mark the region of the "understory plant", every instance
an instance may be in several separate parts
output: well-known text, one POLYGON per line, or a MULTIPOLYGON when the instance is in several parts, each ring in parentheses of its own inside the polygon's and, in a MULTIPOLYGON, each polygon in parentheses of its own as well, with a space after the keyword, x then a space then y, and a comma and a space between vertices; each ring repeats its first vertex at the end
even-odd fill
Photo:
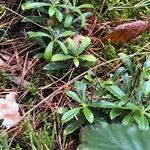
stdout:
POLYGON ((42 46, 45 50, 40 56, 44 57, 45 60, 49 63, 58 62, 62 61, 61 62, 72 59, 75 66, 76 67, 80 66, 79 65, 79 60, 95 62, 96 58, 92 55, 81 55, 91 43, 91 41, 89 37, 85 37, 81 42, 80 47, 77 46, 75 42, 70 38, 79 32, 75 25, 79 24, 81 28, 85 27, 86 25, 86 17, 91 14, 89 13, 84 13, 83 14, 82 9, 90 8, 94 8, 92 4, 82 4, 78 6, 76 5, 76 1, 71 2, 67 0, 63 2, 59 0, 52 0, 54 1, 36 2, 27 2, 23 4, 22 5, 22 10, 26 11, 31 9, 36 11, 45 15, 45 21, 41 20, 41 22, 39 20, 41 19, 37 19, 36 20, 37 16, 28 16, 22 21, 27 21, 38 24, 42 22, 42 26, 38 25, 43 28, 42 29, 38 31, 29 31, 28 33, 29 37, 33 39, 42 46))
MULTIPOLYGON (((93 96, 89 96, 87 86, 88 88, 88 83, 86 80, 82 81, 76 81, 75 86, 76 92, 71 90, 66 91, 66 95, 76 102, 74 108, 65 112, 62 117, 62 123, 69 123, 65 130, 66 135, 71 133, 81 126, 81 124, 86 123, 86 119, 90 124, 94 122, 94 116, 97 116, 97 112, 103 111, 109 118, 109 122, 121 123, 126 126, 137 124, 140 129, 145 130, 149 130, 150 114, 150 105, 149 101, 150 97, 150 59, 148 56, 147 60, 145 57, 142 59, 143 63, 135 66, 129 56, 123 53, 120 53, 120 58, 122 61, 123 65, 116 70, 111 76, 109 80, 94 79, 90 81, 93 81, 92 86, 95 90, 93 96), (74 120, 70 124, 70 120, 74 120), (79 119, 82 118, 82 122, 81 119, 79 119)), ((102 113, 99 117, 105 118, 102 113)))

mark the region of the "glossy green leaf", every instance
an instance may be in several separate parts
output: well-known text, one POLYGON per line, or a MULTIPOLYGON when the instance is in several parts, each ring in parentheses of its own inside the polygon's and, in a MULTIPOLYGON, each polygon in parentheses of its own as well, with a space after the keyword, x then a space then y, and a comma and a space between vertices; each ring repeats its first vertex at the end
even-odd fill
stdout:
POLYGON ((79 107, 75 107, 77 108, 73 108, 65 113, 62 117, 62 122, 64 122, 64 123, 69 121, 78 114, 81 108, 79 107))
POLYGON ((27 16, 20 21, 22 22, 31 22, 32 21, 37 23, 42 24, 47 22, 48 18, 43 16, 39 16, 32 15, 28 16, 27 16), (31 20, 31 21, 30 21, 30 20, 31 20))
POLYGON ((91 4, 83 4, 78 7, 79 8, 81 9, 82 8, 93 8, 95 7, 91 4))
POLYGON ((79 103, 81 103, 81 100, 77 94, 73 91, 69 91, 71 90, 65 92, 67 96, 68 96, 79 103))
POLYGON ((72 133, 76 130, 81 127, 81 126, 84 121, 83 119, 79 119, 79 120, 74 121, 67 126, 64 130, 64 135, 67 135, 72 133))
POLYGON ((89 123, 93 123, 94 119, 94 115, 93 114, 89 109, 90 108, 84 107, 83 110, 84 115, 86 119, 87 119, 89 123))
POLYGON ((84 37, 81 41, 81 43, 78 51, 78 55, 82 53, 91 43, 91 39, 88 37, 84 37))
POLYGON ((150 104, 146 107, 145 111, 150 111, 150 104))
POLYGON ((120 100, 122 101, 126 100, 124 99, 125 97, 128 101, 130 99, 126 97, 125 93, 116 85, 105 85, 105 89, 112 93, 112 94, 120 100))
POLYGON ((50 38, 50 35, 46 33, 42 32, 34 32, 30 31, 32 32, 27 32, 27 34, 28 34, 30 38, 37 37, 46 37, 50 38))
POLYGON ((75 84, 76 90, 80 98, 81 100, 82 98, 82 102, 85 102, 86 98, 86 87, 87 89, 86 83, 85 83, 82 81, 76 81, 75 84))
POLYGON ((143 67, 148 68, 150 68, 150 57, 148 57, 148 58, 144 63, 143 67))
POLYGON ((77 46, 74 41, 70 38, 67 38, 67 41, 69 49, 71 50, 72 54, 76 56, 77 54, 77 46))
POLYGON ((54 42, 52 42, 54 41, 50 42, 46 48, 45 52, 44 53, 44 57, 46 61, 50 61, 51 59, 53 48, 54 42))
POLYGON ((126 71, 127 70, 123 67, 119 67, 115 72, 112 77, 113 78, 111 78, 114 82, 120 78, 120 76, 122 76, 126 71))
POLYGON ((134 75, 134 70, 133 63, 131 61, 129 56, 123 53, 119 53, 119 55, 121 59, 126 67, 127 71, 128 69, 130 73, 132 75, 134 75))
POLYGON ((130 94, 131 90, 131 81, 129 76, 128 73, 125 73, 123 76, 123 87, 124 91, 128 96, 130 94))
POLYGON ((49 6, 49 4, 48 3, 36 2, 29 2, 22 4, 21 9, 22 7, 22 11, 23 10, 33 9, 45 6, 49 6))
POLYGON ((60 54, 56 54, 51 57, 51 61, 55 62, 56 60, 56 62, 59 61, 63 61, 73 58, 73 57, 69 55, 60 54))
POLYGON ((122 119, 122 124, 127 126, 132 124, 134 120, 134 113, 132 112, 130 113, 124 117, 123 121, 122 119))
POLYGON ((112 120, 118 116, 122 114, 123 111, 120 109, 112 109, 110 113, 110 116, 111 120, 112 120))
POLYGON ((73 61, 76 68, 79 66, 79 59, 75 57, 74 57, 73 61))
POLYGON ((72 23, 73 17, 72 15, 68 14, 65 19, 64 23, 64 27, 70 27, 72 23))
POLYGON ((150 80, 146 81, 145 81, 143 85, 143 91, 146 96, 150 94, 150 80))
POLYGON ((59 22, 62 22, 63 16, 63 14, 57 9, 55 9, 56 18, 57 18, 59 22))
POLYGON ((74 35, 74 32, 70 30, 66 31, 60 34, 59 35, 60 38, 65 37, 66 37, 74 35))
POLYGON ((80 13, 81 23, 81 27, 85 27, 86 25, 86 18, 84 14, 80 13))
POLYGON ((58 40, 57 42, 63 51, 65 55, 66 54, 67 56, 68 52, 67 48, 64 43, 58 40))
POLYGON ((150 144, 149 140, 150 138, 150 131, 143 131, 137 128, 136 126, 132 127, 123 126, 116 124, 112 124, 114 125, 96 126, 92 126, 83 129, 81 134, 81 138, 80 144, 77 149, 78 150, 149 150, 150 144))
POLYGON ((84 61, 95 62, 96 62, 96 57, 95 57, 92 55, 81 55, 79 56, 78 57, 78 58, 84 61))
POLYGON ((52 17, 54 15, 55 11, 56 8, 53 6, 51 6, 48 11, 49 16, 52 17))
POLYGON ((67 68, 68 65, 63 63, 57 63, 59 62, 55 63, 51 63, 47 64, 43 67, 43 70, 51 71, 55 71, 56 69, 56 71, 61 70, 67 68))
POLYGON ((116 104, 115 106, 115 103, 104 100, 102 100, 98 102, 93 102, 88 104, 89 107, 100 108, 115 108, 116 104))
POLYGON ((74 12, 81 13, 81 11, 78 7, 70 5, 65 5, 59 4, 61 5, 57 5, 63 8, 67 8, 74 12))
POLYGON ((142 115, 141 115, 138 121, 138 125, 140 129, 144 130, 148 130, 149 128, 149 122, 146 116, 142 115))

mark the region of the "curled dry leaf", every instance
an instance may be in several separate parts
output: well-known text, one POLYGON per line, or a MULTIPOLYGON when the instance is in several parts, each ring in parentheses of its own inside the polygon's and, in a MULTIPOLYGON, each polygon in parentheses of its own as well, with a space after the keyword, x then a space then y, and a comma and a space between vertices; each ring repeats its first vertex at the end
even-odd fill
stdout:
POLYGON ((137 21, 132 22, 128 23, 125 23, 120 25, 115 28, 113 32, 103 37, 102 41, 110 41, 112 43, 117 44, 121 43, 128 42, 137 37, 146 31, 150 30, 150 21, 143 21, 139 20, 137 21))
POLYGON ((19 119, 20 119, 20 115, 18 111, 19 111, 19 105, 16 103, 17 95, 15 92, 9 92, 11 93, 7 94, 5 99, 1 98, 0 101, 0 119, 3 119, 2 126, 7 127, 5 128, 9 128, 13 126, 18 123, 19 119))

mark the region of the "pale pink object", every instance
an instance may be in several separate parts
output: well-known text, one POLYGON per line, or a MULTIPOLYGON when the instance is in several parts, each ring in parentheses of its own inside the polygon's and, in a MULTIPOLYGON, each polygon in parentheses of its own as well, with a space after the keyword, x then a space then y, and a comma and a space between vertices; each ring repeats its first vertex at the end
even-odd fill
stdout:
POLYGON ((80 45, 80 43, 82 40, 83 38, 84 40, 84 36, 77 34, 73 37, 73 40, 75 43, 78 49, 80 45))
POLYGON ((1 98, 0 101, 0 119, 3 119, 2 125, 7 128, 9 128, 13 126, 18 123, 20 116, 19 111, 18 113, 19 109, 19 105, 16 102, 17 97, 17 93, 13 92, 9 92, 9 94, 7 94, 5 99, 1 98))

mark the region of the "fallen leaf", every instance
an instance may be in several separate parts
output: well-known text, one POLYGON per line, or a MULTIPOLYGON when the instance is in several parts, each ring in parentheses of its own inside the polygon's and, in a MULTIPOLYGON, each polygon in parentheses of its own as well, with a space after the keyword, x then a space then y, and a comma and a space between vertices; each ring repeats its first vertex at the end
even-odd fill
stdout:
POLYGON ((78 48, 79 48, 81 40, 85 38, 84 37, 83 35, 76 34, 73 38, 73 40, 78 48))
POLYGON ((18 113, 19 109, 19 105, 16 102, 17 96, 16 92, 9 92, 11 93, 7 94, 5 99, 1 98, 0 101, 0 119, 3 119, 2 126, 7 127, 5 128, 9 128, 13 126, 19 122, 20 116, 19 111, 18 113))
POLYGON ((112 43, 117 44, 122 43, 129 42, 133 39, 137 37, 146 31, 150 30, 150 21, 143 21, 139 20, 137 21, 132 22, 128 23, 125 23, 120 25, 115 28, 113 32, 103 37, 102 40, 103 42, 110 41, 112 43))

